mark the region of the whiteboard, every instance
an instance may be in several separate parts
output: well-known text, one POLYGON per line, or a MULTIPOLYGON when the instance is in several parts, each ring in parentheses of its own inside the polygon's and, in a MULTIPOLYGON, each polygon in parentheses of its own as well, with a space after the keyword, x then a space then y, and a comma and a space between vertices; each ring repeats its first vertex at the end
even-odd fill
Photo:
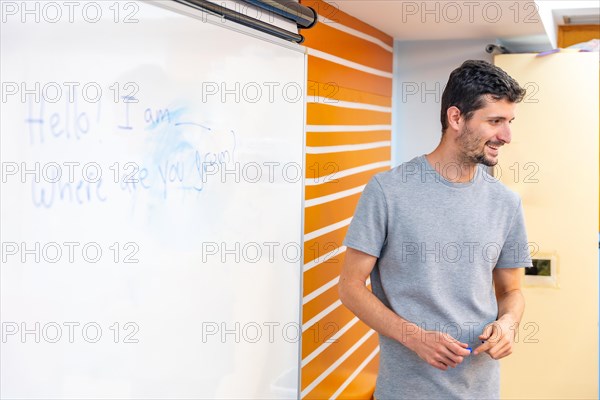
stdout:
POLYGON ((38 16, 3 6, 0 65, 2 88, 0 129, 2 172, 1 201, 1 314, 2 324, 0 393, 3 398, 296 398, 298 385, 300 323, 305 57, 300 46, 285 44, 198 12, 196 18, 141 1, 87 2, 72 9, 57 1, 61 14, 39 2, 38 16))

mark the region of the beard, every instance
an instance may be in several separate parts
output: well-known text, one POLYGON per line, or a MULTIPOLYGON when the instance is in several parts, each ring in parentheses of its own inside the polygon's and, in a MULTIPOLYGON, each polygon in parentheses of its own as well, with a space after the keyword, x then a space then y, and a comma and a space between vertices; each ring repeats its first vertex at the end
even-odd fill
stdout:
POLYGON ((456 140, 461 150, 460 157, 460 162, 468 164, 482 164, 491 167, 495 166, 499 160, 488 157, 485 152, 485 147, 487 143, 494 144, 490 142, 483 143, 476 133, 470 130, 466 124, 456 140))

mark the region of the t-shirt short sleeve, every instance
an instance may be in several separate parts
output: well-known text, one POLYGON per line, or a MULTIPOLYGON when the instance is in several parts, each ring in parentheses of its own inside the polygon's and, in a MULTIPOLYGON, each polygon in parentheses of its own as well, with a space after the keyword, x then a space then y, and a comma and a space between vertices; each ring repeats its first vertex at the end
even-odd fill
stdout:
POLYGON ((522 206, 520 199, 519 203, 515 214, 513 218, 507 238, 500 253, 496 268, 508 268, 531 267, 532 265, 526 231, 522 206))
POLYGON ((387 236, 387 217, 388 219, 387 205, 383 191, 376 177, 372 177, 364 189, 357 205, 353 219, 349 227, 345 238, 343 244, 348 247, 361 251, 376 257, 379 257, 387 236))

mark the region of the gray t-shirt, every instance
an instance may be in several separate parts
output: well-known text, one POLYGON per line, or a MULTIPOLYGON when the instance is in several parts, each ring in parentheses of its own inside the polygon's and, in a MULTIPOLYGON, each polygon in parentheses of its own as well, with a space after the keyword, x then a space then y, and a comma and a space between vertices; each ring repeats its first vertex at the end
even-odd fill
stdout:
MULTIPOLYGON (((379 258, 370 277, 373 293, 387 306, 399 315, 427 330, 445 332, 474 348, 482 343, 478 338, 487 324, 496 320, 498 311, 493 285, 492 272, 493 268, 511 268, 531 266, 520 196, 486 172, 483 166, 479 165, 475 177, 467 183, 455 183, 447 180, 434 169, 423 154, 391 170, 375 175, 365 187, 343 244, 379 258)), ((395 340, 380 334, 380 363, 375 395, 378 400, 393 399, 499 399, 499 362, 485 353, 467 356, 457 367, 443 371, 430 366, 415 353, 395 340)), ((457 174, 459 169, 450 165, 446 171, 448 175, 457 174)))

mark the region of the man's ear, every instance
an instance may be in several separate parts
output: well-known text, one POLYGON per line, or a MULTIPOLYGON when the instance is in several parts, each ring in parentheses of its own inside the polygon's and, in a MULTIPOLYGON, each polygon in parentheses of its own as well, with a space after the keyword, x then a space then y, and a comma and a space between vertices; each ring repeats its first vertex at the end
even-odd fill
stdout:
POLYGON ((455 106, 452 106, 447 109, 447 118, 449 127, 457 131, 461 131, 460 125, 462 121, 461 120, 462 114, 460 110, 455 106))

